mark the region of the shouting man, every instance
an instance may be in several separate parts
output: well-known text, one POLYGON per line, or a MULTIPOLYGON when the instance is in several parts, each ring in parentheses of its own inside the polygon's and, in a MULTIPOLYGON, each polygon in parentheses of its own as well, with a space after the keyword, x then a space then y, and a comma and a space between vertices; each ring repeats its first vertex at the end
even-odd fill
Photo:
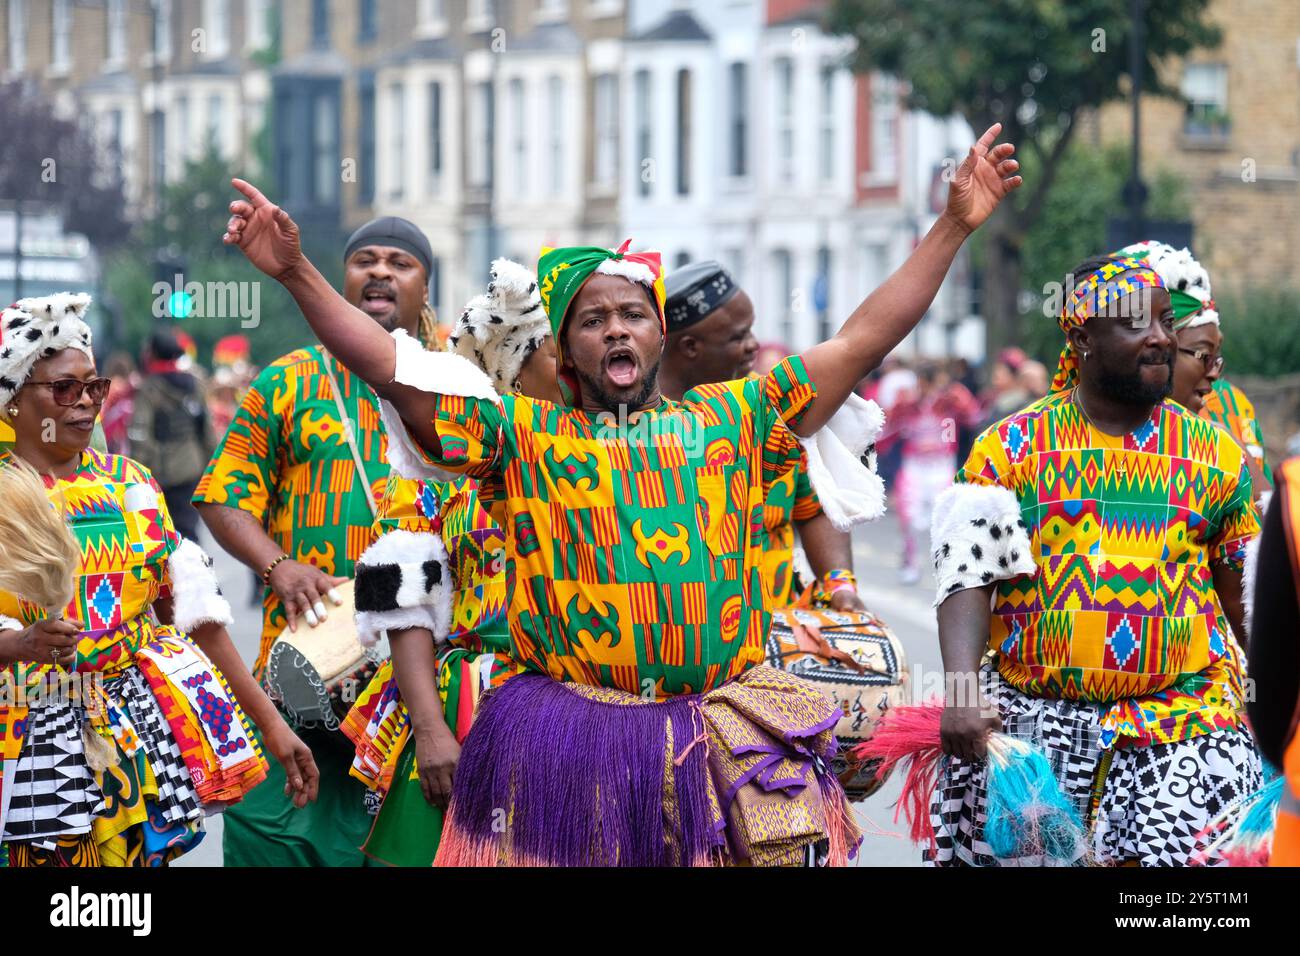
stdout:
POLYGON ((799 863, 819 844, 830 862, 844 863, 857 841, 839 784, 827 771, 838 713, 812 686, 761 665, 768 620, 761 584, 762 506, 772 484, 798 461, 800 442, 825 425, 857 384, 919 321, 966 238, 1020 182, 1011 144, 995 145, 996 125, 971 150, 952 183, 948 207, 906 264, 867 299, 832 340, 783 362, 765 377, 703 386, 676 402, 663 398, 657 377, 665 343, 664 288, 658 254, 585 247, 548 250, 538 264, 539 291, 554 334, 563 404, 495 392, 487 378, 457 356, 427 354, 405 335, 388 336, 356 315, 303 256, 292 217, 242 180, 224 240, 286 286, 325 345, 383 396, 395 447, 411 465, 466 474, 479 481, 481 497, 506 530, 511 654, 526 668, 485 699, 461 753, 437 864, 647 865, 799 863))

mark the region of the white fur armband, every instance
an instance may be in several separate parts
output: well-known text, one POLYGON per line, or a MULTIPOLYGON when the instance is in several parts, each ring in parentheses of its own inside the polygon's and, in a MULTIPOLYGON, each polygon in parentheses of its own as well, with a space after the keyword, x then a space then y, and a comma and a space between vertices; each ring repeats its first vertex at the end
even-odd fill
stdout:
POLYGON ((1000 486, 965 484, 954 484, 937 497, 932 513, 931 536, 937 587, 936 606, 952 593, 1023 575, 1033 575, 1037 570, 1031 554, 1031 543, 1022 519, 1018 500, 1012 492, 1000 486))
MULTIPOLYGON (((394 382, 432 393, 500 402, 500 397, 493 387, 490 379, 476 364, 453 352, 433 352, 425 349, 402 329, 392 334, 396 348, 394 382)), ((408 429, 394 406, 386 400, 380 403, 382 417, 388 437, 388 462, 401 477, 411 479, 432 478, 445 481, 454 479, 457 475, 429 463, 411 438, 408 429)))
POLYGON ((880 517, 885 513, 885 487, 877 472, 862 463, 861 458, 883 429, 885 417, 877 404, 852 393, 827 424, 810 438, 798 438, 806 456, 808 477, 826 515, 838 530, 846 532, 855 526, 880 517))
POLYGON ((13 630, 21 631, 25 629, 25 625, 22 622, 10 617, 0 614, 0 631, 13 630))
POLYGON ((193 541, 183 538, 169 558, 169 571, 173 596, 174 624, 181 631, 188 634, 194 629, 206 623, 215 623, 228 628, 233 622, 231 608, 223 596, 213 568, 212 559, 193 541))
POLYGON ((356 564, 355 615, 359 641, 368 648, 377 644, 386 631, 410 628, 428 628, 438 642, 444 641, 450 631, 452 615, 452 586, 446 550, 439 535, 396 530, 385 534, 364 551, 356 564))
POLYGON ((1253 609, 1260 540, 1258 534, 1247 543, 1245 551, 1242 575, 1242 603, 1245 629, 1248 636, 1251 632, 1253 609))

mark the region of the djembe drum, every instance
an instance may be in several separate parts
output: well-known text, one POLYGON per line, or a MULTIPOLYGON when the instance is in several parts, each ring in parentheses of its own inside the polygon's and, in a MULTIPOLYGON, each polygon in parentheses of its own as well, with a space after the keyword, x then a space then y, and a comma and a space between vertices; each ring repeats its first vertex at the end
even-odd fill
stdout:
POLYGON ((904 652, 895 634, 871 612, 849 612, 791 607, 774 610, 767 644, 768 664, 812 682, 841 710, 842 716, 835 729, 839 749, 833 768, 849 799, 858 802, 878 790, 888 777, 876 774, 876 761, 861 761, 851 756, 850 749, 870 738, 881 716, 891 707, 906 703, 909 683, 904 652))
POLYGON ((367 650, 358 640, 354 617, 354 582, 349 580, 336 588, 344 602, 331 610, 327 620, 314 627, 300 626, 296 633, 286 629, 278 636, 270 651, 263 683, 270 697, 280 704, 292 724, 300 728, 321 726, 328 730, 336 730, 359 694, 367 685, 389 653, 386 640, 367 650))

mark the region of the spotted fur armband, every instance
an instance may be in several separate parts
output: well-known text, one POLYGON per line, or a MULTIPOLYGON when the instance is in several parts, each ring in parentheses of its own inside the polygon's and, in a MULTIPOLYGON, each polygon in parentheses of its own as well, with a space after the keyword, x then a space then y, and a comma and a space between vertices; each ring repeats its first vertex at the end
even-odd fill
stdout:
POLYGON ((936 606, 950 595, 958 591, 1036 572, 1026 527, 1022 519, 1018 500, 1012 492, 999 486, 963 484, 954 484, 936 498, 932 516, 931 533, 937 591, 936 606))
POLYGON ((362 553, 356 565, 355 596, 355 618, 360 642, 368 648, 377 644, 386 631, 425 627, 431 631, 436 641, 444 641, 450 631, 452 612, 452 589, 446 550, 440 538, 433 533, 396 530, 385 534, 362 553))
POLYGON ((183 537, 169 558, 169 572, 173 601, 173 617, 176 628, 187 634, 204 624, 213 623, 228 627, 234 622, 230 606, 223 596, 211 559, 197 543, 183 537))

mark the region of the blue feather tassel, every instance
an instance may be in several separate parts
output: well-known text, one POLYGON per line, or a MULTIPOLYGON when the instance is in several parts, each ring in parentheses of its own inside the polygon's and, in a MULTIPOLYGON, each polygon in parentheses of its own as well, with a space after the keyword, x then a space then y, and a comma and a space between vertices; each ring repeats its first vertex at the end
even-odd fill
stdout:
POLYGON ((987 782, 987 817, 984 836, 995 857, 1004 859, 1038 855, 1071 863, 1081 855, 1084 845, 1083 827, 1076 810, 1062 791, 1046 756, 1037 748, 1005 735, 996 735, 990 740, 987 782))

